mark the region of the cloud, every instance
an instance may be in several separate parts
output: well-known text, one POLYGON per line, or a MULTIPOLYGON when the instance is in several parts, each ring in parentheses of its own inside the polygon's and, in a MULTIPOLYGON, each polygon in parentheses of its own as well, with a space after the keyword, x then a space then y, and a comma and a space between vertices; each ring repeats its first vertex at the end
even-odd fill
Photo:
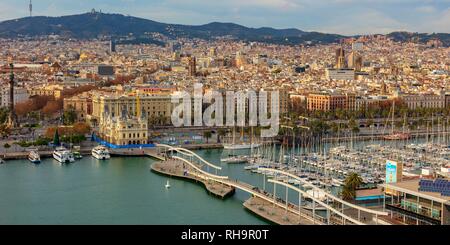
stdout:
POLYGON ((332 33, 337 33, 346 35, 365 34, 372 33, 370 34, 381 33, 387 33, 400 30, 407 30, 407 25, 378 11, 369 9, 366 9, 362 11, 358 11, 351 14, 340 14, 335 16, 331 18, 329 24, 323 27, 319 27, 318 30, 325 32, 332 33))
POLYGON ((422 29, 426 29, 430 31, 427 32, 441 32, 450 33, 450 7, 449 7, 440 14, 433 20, 427 23, 424 23, 422 29))
POLYGON ((435 7, 428 5, 424 5, 426 6, 420 6, 416 8, 416 11, 420 13, 427 13, 425 14, 433 13, 437 11, 435 7))

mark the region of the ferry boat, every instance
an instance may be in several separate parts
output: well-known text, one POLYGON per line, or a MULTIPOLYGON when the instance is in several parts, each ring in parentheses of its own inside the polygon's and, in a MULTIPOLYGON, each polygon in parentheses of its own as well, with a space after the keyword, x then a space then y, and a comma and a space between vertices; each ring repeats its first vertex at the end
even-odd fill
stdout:
POLYGON ((97 159, 101 160, 105 160, 110 159, 110 154, 107 148, 103 146, 98 146, 92 149, 92 156, 97 159))
POLYGON ((73 155, 70 151, 63 147, 57 147, 53 152, 53 158, 59 162, 62 163, 71 163, 75 162, 74 156, 73 155))
POLYGON ((31 162, 36 164, 41 162, 40 156, 38 152, 36 150, 32 150, 28 155, 28 160, 31 162))

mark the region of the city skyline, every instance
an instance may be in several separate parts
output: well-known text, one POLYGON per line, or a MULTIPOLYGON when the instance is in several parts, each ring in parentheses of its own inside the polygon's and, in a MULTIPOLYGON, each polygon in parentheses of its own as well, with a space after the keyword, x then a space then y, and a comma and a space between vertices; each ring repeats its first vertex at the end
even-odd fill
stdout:
MULTIPOLYGON (((316 31, 346 35, 369 34, 384 34, 395 31, 403 31, 433 33, 433 32, 450 33, 450 25, 446 24, 450 22, 450 0, 409 1, 403 0, 385 0, 379 1, 365 0, 361 1, 347 0, 314 1, 306 0, 272 0, 239 2, 233 0, 226 3, 219 3, 201 0, 178 1, 174 0, 151 1, 133 0, 113 0, 109 1, 99 0, 90 1, 42 0, 33 2, 33 16, 58 16, 76 14, 89 11, 93 8, 101 10, 105 13, 120 13, 167 23, 197 25, 213 22, 231 22, 250 27, 296 28, 305 31, 316 31), (123 8, 126 3, 127 9, 123 8)), ((25 17, 29 15, 28 0, 9 2, 0 0, 0 21, 25 17)))

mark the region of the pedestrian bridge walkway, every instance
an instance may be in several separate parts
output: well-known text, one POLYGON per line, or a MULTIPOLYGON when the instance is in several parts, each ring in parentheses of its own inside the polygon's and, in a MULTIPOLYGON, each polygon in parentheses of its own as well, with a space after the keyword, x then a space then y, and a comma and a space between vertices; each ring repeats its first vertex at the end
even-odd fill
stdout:
POLYGON ((237 180, 232 180, 227 176, 218 175, 218 172, 221 168, 207 161, 192 151, 182 148, 158 144, 159 155, 164 156, 165 161, 159 163, 162 167, 166 163, 177 161, 184 176, 203 181, 203 183, 211 183, 232 189, 238 189, 253 195, 246 203, 246 207, 250 208, 250 203, 258 207, 253 212, 277 223, 284 224, 283 220, 301 220, 300 224, 317 224, 324 225, 328 224, 339 225, 347 225, 352 224, 357 225, 376 224, 380 224, 378 216, 387 216, 388 212, 383 212, 370 209, 353 204, 343 200, 331 194, 292 174, 277 169, 265 168, 259 169, 265 172, 271 172, 275 174, 275 178, 267 181, 273 184, 274 193, 269 193, 247 183, 237 180), (302 189, 277 179, 277 176, 284 176, 296 179, 302 182, 303 186, 313 189, 312 195, 302 189), (288 190, 291 189, 298 193, 299 204, 288 203, 288 190), (285 199, 276 196, 276 189, 280 186, 286 190, 286 195, 285 199), (315 209, 317 205, 326 208, 326 217, 318 215, 315 209), (302 205, 302 200, 306 198, 313 201, 312 209, 302 205), (326 197, 326 201, 320 200, 314 192, 318 192, 323 193, 326 197), (258 212, 262 210, 268 210, 268 203, 272 206, 272 212, 258 212), (276 211, 281 209, 284 210, 284 214, 276 211), (276 217, 282 215, 284 217, 276 217))

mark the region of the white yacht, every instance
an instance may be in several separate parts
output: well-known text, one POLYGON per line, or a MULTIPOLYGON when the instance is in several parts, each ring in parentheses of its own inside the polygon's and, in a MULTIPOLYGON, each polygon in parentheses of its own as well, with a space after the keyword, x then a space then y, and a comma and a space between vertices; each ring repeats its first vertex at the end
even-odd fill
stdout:
POLYGON ((40 156, 38 152, 39 151, 33 150, 28 154, 28 160, 31 162, 36 164, 41 162, 40 156))
POLYGON ((53 152, 53 158, 61 163, 71 163, 75 162, 74 156, 73 155, 70 151, 63 147, 57 147, 53 152))
POLYGON ((92 149, 92 156, 97 159, 101 160, 105 160, 110 159, 110 154, 107 148, 103 146, 98 146, 92 149))

